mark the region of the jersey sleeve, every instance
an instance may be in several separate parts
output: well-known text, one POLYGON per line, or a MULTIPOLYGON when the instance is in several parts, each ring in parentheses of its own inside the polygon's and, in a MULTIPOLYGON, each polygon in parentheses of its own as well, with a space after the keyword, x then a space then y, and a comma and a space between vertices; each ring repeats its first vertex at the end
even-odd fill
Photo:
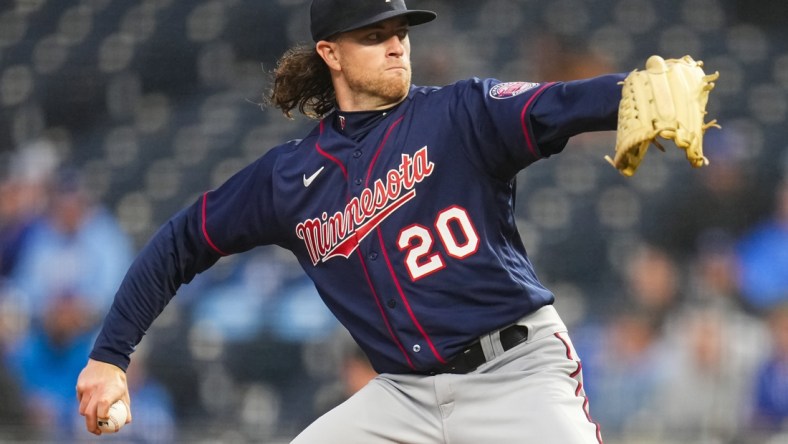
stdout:
POLYGON ((478 151, 469 154, 478 158, 492 174, 501 177, 511 177, 531 163, 562 151, 570 137, 585 132, 616 129, 618 105, 621 97, 621 86, 617 84, 625 77, 619 73, 583 80, 564 82, 533 83, 527 82, 503 82, 493 79, 473 79, 463 84, 458 84, 457 102, 454 107, 458 123, 468 131, 469 140, 476 142, 469 145, 478 151))
POLYGON ((237 173, 216 190, 205 193, 193 204, 179 212, 161 227, 142 249, 128 270, 116 294, 90 355, 93 359, 113 364, 125 370, 129 364, 131 354, 157 316, 161 313, 182 284, 188 283, 199 273, 209 268, 225 255, 242 252, 260 245, 276 243, 282 230, 278 228, 272 204, 273 194, 272 179, 277 149, 237 173))
POLYGON ((279 243, 283 239, 284 231, 276 215, 274 200, 273 170, 279 155, 291 148, 287 145, 283 145, 236 174, 221 186, 215 190, 204 193, 199 201, 201 226, 200 230, 205 243, 221 256, 243 252, 257 246, 279 243))

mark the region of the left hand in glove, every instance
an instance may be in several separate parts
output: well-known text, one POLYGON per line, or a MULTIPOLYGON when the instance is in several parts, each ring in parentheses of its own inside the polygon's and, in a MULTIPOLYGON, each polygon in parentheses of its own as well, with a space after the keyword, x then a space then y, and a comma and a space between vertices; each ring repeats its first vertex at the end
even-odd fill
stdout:
POLYGON ((684 150, 692 167, 700 167, 710 162, 703 154, 703 135, 710 126, 720 128, 714 120, 704 123, 708 98, 720 73, 705 75, 702 61, 695 61, 688 55, 678 59, 667 59, 654 55, 648 59, 645 70, 631 72, 623 82, 622 98, 619 107, 617 137, 614 158, 605 158, 625 176, 632 176, 644 157, 648 147, 652 143, 660 149, 664 150, 657 137, 673 141, 677 147, 684 150))

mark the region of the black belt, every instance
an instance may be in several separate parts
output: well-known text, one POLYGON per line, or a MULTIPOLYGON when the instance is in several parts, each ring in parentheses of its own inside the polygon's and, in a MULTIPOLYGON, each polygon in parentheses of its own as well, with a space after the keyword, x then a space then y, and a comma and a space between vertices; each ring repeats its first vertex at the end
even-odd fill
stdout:
MULTIPOLYGON (((481 343, 478 340, 451 358, 448 362, 433 369, 429 373, 433 375, 442 373, 465 374, 470 373, 483 364, 487 362, 481 343)), ((528 337, 528 331, 527 327, 520 325, 513 325, 500 330, 500 342, 504 351, 506 351, 525 341, 528 337)))

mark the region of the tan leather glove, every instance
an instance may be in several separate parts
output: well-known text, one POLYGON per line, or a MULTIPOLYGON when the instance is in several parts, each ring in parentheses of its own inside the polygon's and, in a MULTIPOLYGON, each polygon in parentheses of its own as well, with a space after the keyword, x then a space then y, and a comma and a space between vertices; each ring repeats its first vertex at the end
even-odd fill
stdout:
POLYGON ((719 73, 705 75, 702 61, 695 61, 688 55, 678 59, 667 59, 654 55, 647 60, 646 69, 633 71, 624 80, 618 118, 617 137, 614 158, 604 157, 625 176, 633 176, 651 143, 664 151, 657 137, 673 141, 677 147, 684 150, 691 165, 696 168, 710 163, 703 153, 703 136, 707 128, 720 126, 713 120, 704 124, 709 93, 716 85, 712 82, 719 77, 719 73))

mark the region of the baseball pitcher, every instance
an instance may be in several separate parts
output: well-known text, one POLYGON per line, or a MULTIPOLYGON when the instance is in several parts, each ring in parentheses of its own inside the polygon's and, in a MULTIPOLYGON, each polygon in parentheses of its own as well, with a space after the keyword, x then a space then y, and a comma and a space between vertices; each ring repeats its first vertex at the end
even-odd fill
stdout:
POLYGON ((306 137, 279 145, 167 221, 141 251, 122 284, 76 387, 88 431, 99 434, 96 423, 118 399, 130 404, 124 373, 136 344, 181 285, 211 266, 221 257, 272 243, 292 251, 324 301, 366 353, 379 376, 341 405, 321 417, 294 439, 294 443, 454 443, 602 443, 600 428, 591 418, 581 375, 581 364, 566 328, 553 306, 554 295, 539 281, 518 234, 513 206, 516 173, 541 159, 561 152, 571 137, 583 132, 619 129, 625 137, 617 145, 614 166, 630 176, 656 136, 673 140, 691 156, 700 156, 705 100, 714 83, 691 58, 652 61, 647 73, 613 74, 578 81, 535 83, 472 78, 441 87, 413 86, 411 80, 409 27, 435 20, 435 12, 407 8, 403 0, 312 0, 311 29, 314 44, 290 49, 277 65, 270 102, 289 116, 294 109, 318 120, 306 137))

